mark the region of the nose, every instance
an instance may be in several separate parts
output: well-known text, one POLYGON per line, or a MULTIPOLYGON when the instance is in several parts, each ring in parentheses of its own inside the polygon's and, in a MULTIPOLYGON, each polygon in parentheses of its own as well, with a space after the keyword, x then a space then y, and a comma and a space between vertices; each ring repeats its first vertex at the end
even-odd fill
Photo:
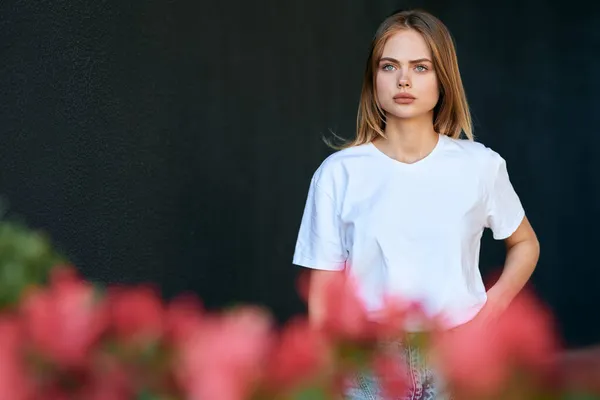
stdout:
POLYGON ((401 88, 410 88, 411 84, 409 78, 409 71, 405 69, 403 69, 399 70, 400 74, 398 82, 398 87, 401 88))
POLYGON ((401 77, 398 82, 398 87, 401 88, 410 88, 411 86, 410 81, 405 77, 401 77))

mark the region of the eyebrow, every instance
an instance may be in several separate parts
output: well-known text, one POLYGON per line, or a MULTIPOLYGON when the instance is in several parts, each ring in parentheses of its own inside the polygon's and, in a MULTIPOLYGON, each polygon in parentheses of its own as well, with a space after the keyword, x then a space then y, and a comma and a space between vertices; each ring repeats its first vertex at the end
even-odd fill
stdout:
MULTIPOLYGON (((411 60, 410 59, 409 64, 413 64, 425 62, 429 62, 432 63, 432 61, 430 59, 426 58, 419 58, 421 59, 411 60)), ((382 57, 378 62, 387 61, 393 62, 397 64, 399 64, 401 63, 397 60, 393 58, 389 57, 382 57)))

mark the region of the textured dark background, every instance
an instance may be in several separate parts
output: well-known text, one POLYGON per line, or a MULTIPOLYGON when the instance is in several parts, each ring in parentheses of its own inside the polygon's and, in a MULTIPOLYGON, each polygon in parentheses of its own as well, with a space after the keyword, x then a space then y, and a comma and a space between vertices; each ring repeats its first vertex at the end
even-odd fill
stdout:
MULTIPOLYGON (((566 8, 564 2, 522 1, 517 2, 338 0, 200 2, 191 0, 139 1, 60 0, 50 1, 3 1, 0 7, 0 192, 31 225, 46 229, 89 278, 105 282, 156 282, 167 296, 186 290, 195 291, 211 309, 241 301, 267 305, 281 322, 305 309, 294 288, 298 270, 290 262, 311 173, 330 152, 320 140, 330 129, 343 136, 352 136, 364 63, 371 37, 380 21, 394 9, 421 6, 441 17, 455 36, 461 70, 474 117, 477 138, 506 158, 513 182, 542 243, 542 258, 531 282, 542 299, 554 310, 567 345, 579 346, 600 341, 600 268, 598 261, 600 210, 599 109, 600 72, 600 13, 597 8, 566 8)), ((502 264, 504 249, 487 234, 484 238, 481 263, 484 272, 502 264)))

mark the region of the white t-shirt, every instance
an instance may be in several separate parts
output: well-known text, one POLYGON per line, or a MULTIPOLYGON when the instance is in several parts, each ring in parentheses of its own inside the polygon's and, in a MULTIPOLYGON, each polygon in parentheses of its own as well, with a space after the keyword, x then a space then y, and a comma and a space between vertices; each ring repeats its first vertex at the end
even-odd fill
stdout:
MULTIPOLYGON (((371 143, 356 146, 336 152, 323 161, 312 177, 293 258, 293 264, 314 269, 347 271, 356 279, 360 295, 369 311, 378 311, 386 294, 406 300, 420 302, 428 316, 442 316, 447 319, 447 329, 471 320, 486 302, 487 296, 479 269, 480 241, 485 227, 491 228, 495 239, 505 239, 517 229, 526 214, 509 179, 505 161, 499 154, 479 143, 439 135, 438 144, 428 156, 413 164, 402 163, 387 156, 371 143)), ((419 330, 418 324, 405 329, 419 330)))

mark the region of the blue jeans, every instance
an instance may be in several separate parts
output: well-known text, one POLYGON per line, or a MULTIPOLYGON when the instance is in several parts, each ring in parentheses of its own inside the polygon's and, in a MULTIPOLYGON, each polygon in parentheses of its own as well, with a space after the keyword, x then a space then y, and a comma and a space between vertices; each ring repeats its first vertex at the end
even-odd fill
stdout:
MULTIPOLYGON (((426 356, 420 349, 409 340, 405 340, 383 344, 395 354, 398 354, 399 362, 404 362, 408 370, 408 376, 409 388, 405 396, 397 400, 450 400, 451 398, 446 391, 441 377, 431 366, 427 361, 426 356)), ((351 381, 343 397, 347 400, 380 400, 384 398, 381 392, 377 377, 373 374, 368 372, 357 374, 351 381)))

